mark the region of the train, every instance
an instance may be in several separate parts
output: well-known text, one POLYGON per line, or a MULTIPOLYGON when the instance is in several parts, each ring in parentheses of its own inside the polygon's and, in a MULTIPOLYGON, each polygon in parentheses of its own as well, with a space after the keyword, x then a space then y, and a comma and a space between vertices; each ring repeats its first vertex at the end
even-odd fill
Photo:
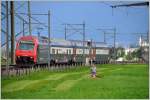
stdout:
POLYGON ((109 55, 110 48, 108 47, 106 43, 98 42, 94 42, 77 40, 73 40, 55 39, 50 39, 50 46, 49 44, 49 40, 47 37, 41 36, 40 37, 34 36, 24 36, 20 38, 19 39, 16 44, 16 48, 15 53, 16 64, 49 64, 47 63, 54 64, 80 64, 87 63, 91 61, 93 61, 96 63, 108 63, 109 61, 110 56, 109 55), (91 46, 88 45, 91 43, 91 46), (84 46, 83 48, 83 44, 84 42, 84 46))

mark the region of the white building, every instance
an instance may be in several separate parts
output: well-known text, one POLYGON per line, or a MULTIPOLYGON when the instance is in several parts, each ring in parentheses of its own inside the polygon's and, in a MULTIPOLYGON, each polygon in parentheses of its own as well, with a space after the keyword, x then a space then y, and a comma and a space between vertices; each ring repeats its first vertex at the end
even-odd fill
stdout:
POLYGON ((125 55, 127 55, 130 51, 130 53, 138 49, 139 48, 132 48, 128 47, 130 48, 125 48, 125 55))
MULTIPOLYGON (((140 36, 139 41, 139 46, 142 47, 149 47, 149 43, 145 40, 141 37, 143 36, 140 36)), ((131 47, 133 48, 129 47, 125 49, 125 55, 127 55, 130 51, 130 53, 138 49, 138 47, 131 47)))
POLYGON ((142 47, 147 46, 148 48, 149 45, 147 41, 142 38, 142 36, 140 36, 139 41, 139 46, 142 47))

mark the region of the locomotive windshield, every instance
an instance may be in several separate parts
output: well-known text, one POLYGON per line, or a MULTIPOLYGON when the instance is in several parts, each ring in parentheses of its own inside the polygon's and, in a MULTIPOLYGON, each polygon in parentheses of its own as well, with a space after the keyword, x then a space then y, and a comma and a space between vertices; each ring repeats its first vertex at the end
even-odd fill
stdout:
POLYGON ((33 41, 20 41, 19 48, 21 50, 33 50, 34 46, 34 45, 33 41))

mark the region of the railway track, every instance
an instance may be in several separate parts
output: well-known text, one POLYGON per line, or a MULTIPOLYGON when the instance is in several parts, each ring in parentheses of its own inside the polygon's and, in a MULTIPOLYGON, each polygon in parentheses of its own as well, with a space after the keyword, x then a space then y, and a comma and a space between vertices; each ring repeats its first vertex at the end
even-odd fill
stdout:
MULTIPOLYGON (((53 70, 56 71, 62 71, 66 69, 76 68, 78 66, 85 66, 81 63, 77 63, 73 64, 55 64, 48 66, 48 64, 44 64, 28 65, 24 65, 26 64, 20 65, 10 65, 6 67, 6 65, 1 65, 1 75, 4 76, 16 76, 27 75, 31 73, 32 72, 37 72, 41 70, 45 70, 45 69, 53 71, 53 70)), ((118 62, 115 64, 131 64, 131 62, 118 63, 118 62)), ((132 62, 133 64, 137 63, 141 63, 139 62, 132 62)), ((103 64, 105 64, 104 62, 103 64)))
POLYGON ((65 69, 70 69, 78 66, 82 66, 82 64, 80 63, 78 64, 73 64, 69 65, 65 64, 60 64, 52 65, 48 66, 48 64, 43 64, 29 65, 9 65, 7 68, 6 65, 1 65, 1 75, 4 76, 16 76, 27 75, 31 73, 32 72, 36 72, 38 71, 47 69, 48 70, 52 70, 61 71, 65 69))

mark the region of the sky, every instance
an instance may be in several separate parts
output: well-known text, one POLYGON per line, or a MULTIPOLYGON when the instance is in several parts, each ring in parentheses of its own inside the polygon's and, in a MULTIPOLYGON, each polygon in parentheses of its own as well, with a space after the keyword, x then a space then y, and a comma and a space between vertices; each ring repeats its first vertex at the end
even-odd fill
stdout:
MULTIPOLYGON (((116 28, 116 45, 126 47, 132 44, 135 45, 138 43, 138 38, 139 40, 140 35, 146 36, 149 28, 149 20, 148 8, 147 6, 137 7, 121 7, 113 9, 109 6, 112 5, 132 3, 135 3, 133 2, 114 2, 90 1, 82 2, 78 1, 74 2, 64 1, 63 2, 57 1, 58 2, 50 1, 31 1, 31 13, 48 13, 48 10, 50 10, 50 15, 51 21, 50 19, 51 37, 54 38, 64 38, 64 23, 73 24, 81 24, 85 21, 85 32, 86 40, 92 39, 94 41, 100 42, 104 42, 104 32, 96 29, 102 28, 106 29, 111 28, 116 28)), ((48 32, 47 28, 42 26, 43 25, 32 25, 32 32, 33 35, 37 35, 37 32, 41 32, 39 33, 44 36, 48 36, 48 32), (44 28, 42 29, 33 28, 35 26, 42 28, 40 27, 44 28)), ((73 31, 67 31, 67 35, 68 35, 67 39, 82 40, 82 34, 81 36, 82 31, 77 32, 73 31)), ((27 12, 27 4, 26 2, 24 6, 17 9, 23 2, 19 1, 20 2, 15 2, 16 12, 19 13, 23 12, 27 12)), ((113 31, 107 30, 106 31, 106 43, 108 43, 108 45, 113 45, 113 31)), ((48 16, 43 15, 37 16, 38 15, 33 15, 31 16, 46 24, 47 26, 48 22, 48 16)), ((18 22, 20 23, 16 25, 15 29, 16 33, 20 31, 22 27, 22 22, 18 22)), ((80 28, 81 30, 82 26, 68 26, 69 29, 80 28)), ((32 22, 34 23, 35 22, 32 18, 32 22)), ((24 27, 28 27, 27 25, 24 27)), ((28 31, 27 29, 27 33, 28 35, 28 31)), ((25 18, 23 15, 22 16, 25 18)))

